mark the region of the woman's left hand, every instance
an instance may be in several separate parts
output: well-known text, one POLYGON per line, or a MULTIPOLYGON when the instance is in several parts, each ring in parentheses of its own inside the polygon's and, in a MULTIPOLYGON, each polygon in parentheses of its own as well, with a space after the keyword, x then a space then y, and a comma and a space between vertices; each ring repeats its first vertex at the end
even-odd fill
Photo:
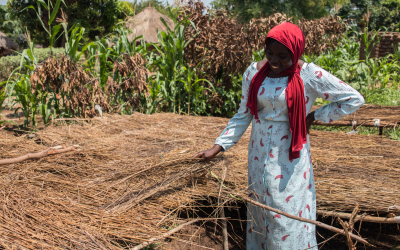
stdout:
POLYGON ((314 112, 311 112, 311 114, 310 112, 306 118, 306 126, 307 134, 309 134, 309 131, 312 123, 315 121, 314 112))

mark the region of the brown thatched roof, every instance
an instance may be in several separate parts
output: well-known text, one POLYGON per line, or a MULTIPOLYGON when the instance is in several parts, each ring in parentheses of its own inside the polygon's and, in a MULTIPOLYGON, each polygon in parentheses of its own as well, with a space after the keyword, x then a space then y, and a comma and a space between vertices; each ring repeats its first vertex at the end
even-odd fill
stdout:
POLYGON ((169 27, 169 28, 173 30, 175 26, 173 21, 168 17, 160 13, 155 9, 151 7, 146 7, 143 11, 129 19, 126 23, 126 27, 132 30, 132 33, 128 35, 129 42, 142 34, 146 42, 158 43, 157 34, 157 30, 167 32, 167 29, 163 23, 161 22, 160 17, 162 17, 165 21, 169 27))
POLYGON ((8 37, 2 32, 0 30, 0 49, 3 49, 7 51, 12 50, 17 50, 17 48, 18 48, 16 43, 8 37))

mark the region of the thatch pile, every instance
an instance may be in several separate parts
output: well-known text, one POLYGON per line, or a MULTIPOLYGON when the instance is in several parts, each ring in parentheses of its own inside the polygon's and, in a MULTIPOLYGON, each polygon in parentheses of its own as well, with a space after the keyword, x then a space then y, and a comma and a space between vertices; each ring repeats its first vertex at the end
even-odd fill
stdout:
POLYGON ((138 14, 130 18, 126 23, 126 27, 133 32, 127 36, 130 42, 135 38, 142 35, 147 43, 158 43, 157 34, 158 31, 162 31, 167 32, 167 29, 160 19, 163 18, 166 23, 171 30, 174 30, 175 25, 173 21, 169 17, 158 12, 156 9, 149 6, 142 11, 138 14))
POLYGON ((0 57, 1 57, 5 54, 10 54, 13 50, 17 50, 18 48, 17 44, 3 33, 3 32, 0 31, 0 57))
MULTIPOLYGON (((200 163, 189 158, 196 152, 211 147, 227 122, 226 118, 193 117, 165 114, 145 115, 137 113, 130 116, 108 115, 85 122, 77 121, 73 124, 55 125, 38 132, 32 140, 25 136, 17 137, 3 132, 0 140, 1 158, 11 158, 59 145, 81 145, 77 151, 0 167, 0 247, 7 249, 22 247, 26 249, 51 248, 94 249, 118 249, 148 240, 184 222, 178 216, 179 211, 194 208, 208 197, 220 197, 220 201, 231 198, 210 175, 209 168, 221 179, 226 170, 225 186, 246 194, 247 182, 247 144, 250 134, 249 128, 239 144, 209 163, 200 163)), ((398 159, 400 155, 400 142, 365 136, 313 131, 311 135, 312 152, 315 169, 318 207, 322 209, 351 211, 357 201, 363 211, 387 212, 388 206, 400 204, 400 196, 398 159)))

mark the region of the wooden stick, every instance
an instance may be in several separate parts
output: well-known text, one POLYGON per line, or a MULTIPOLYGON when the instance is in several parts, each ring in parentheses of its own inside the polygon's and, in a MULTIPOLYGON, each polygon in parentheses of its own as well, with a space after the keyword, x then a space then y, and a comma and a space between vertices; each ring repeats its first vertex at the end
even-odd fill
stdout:
MULTIPOLYGON (((382 217, 366 216, 361 219, 363 222, 380 223, 387 223, 387 224, 391 223, 395 223, 400 224, 400 216, 394 217, 392 218, 382 217)), ((339 212, 329 211, 317 210, 317 214, 320 215, 325 216, 340 217, 338 218, 350 219, 352 214, 339 212)), ((355 220, 359 220, 362 215, 359 215, 355 217, 355 220)))
MULTIPOLYGON (((252 198, 242 196, 238 194, 227 188, 228 190, 236 195, 242 199, 257 206, 261 207, 265 209, 279 214, 289 218, 308 223, 313 224, 315 225, 342 235, 346 236, 346 235, 345 231, 328 225, 318 221, 313 220, 295 216, 282 211, 265 205, 261 203, 251 199, 252 198)), ((372 245, 362 238, 351 233, 349 233, 349 235, 352 239, 360 242, 367 245, 372 246, 372 245)))
POLYGON ((184 228, 184 227, 194 223, 200 221, 200 219, 194 219, 179 226, 174 229, 167 232, 157 237, 152 238, 148 240, 148 241, 134 247, 132 250, 138 250, 143 248, 149 245, 153 242, 160 240, 169 236, 175 233, 184 228))
POLYGON ((12 164, 17 163, 31 159, 37 159, 45 157, 49 155, 63 153, 75 150, 77 146, 73 145, 75 146, 70 146, 66 148, 62 149, 62 146, 60 146, 49 148, 38 153, 31 153, 15 158, 8 159, 4 159, 0 160, 0 165, 12 164))
MULTIPOLYGON (((228 236, 227 227, 227 220, 222 220, 222 225, 223 241, 223 250, 229 250, 228 236)), ((225 211, 224 213, 225 207, 222 207, 221 210, 221 218, 225 218, 225 211)))
MULTIPOLYGON (((353 126, 350 121, 350 123, 325 123, 315 122, 311 124, 313 125, 324 126, 330 127, 332 126, 349 127, 353 127, 353 126)), ((355 127, 370 127, 381 128, 396 127, 400 125, 396 123, 392 124, 388 124, 377 126, 372 125, 374 124, 368 124, 358 125, 355 127)))
POLYGON ((54 121, 83 121, 96 120, 96 118, 57 118, 59 119, 54 119, 54 121))

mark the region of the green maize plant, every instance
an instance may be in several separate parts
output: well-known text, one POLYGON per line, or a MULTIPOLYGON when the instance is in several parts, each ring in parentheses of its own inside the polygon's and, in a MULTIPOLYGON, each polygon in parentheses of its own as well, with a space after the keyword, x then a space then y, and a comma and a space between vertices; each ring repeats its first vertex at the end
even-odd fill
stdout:
POLYGON ((168 111, 176 113, 177 109, 180 104, 176 102, 179 100, 179 96, 184 90, 183 86, 179 84, 184 76, 184 68, 185 64, 184 59, 184 50, 192 39, 197 35, 197 33, 190 38, 189 41, 185 41, 184 33, 188 25, 192 25, 194 29, 196 29, 193 23, 187 17, 175 25, 175 29, 172 31, 163 19, 161 20, 167 29, 168 32, 162 31, 158 33, 158 37, 159 45, 153 44, 153 45, 157 52, 155 56, 154 62, 152 65, 152 71, 161 73, 158 79, 161 88, 163 99, 163 106, 167 108, 168 111))
POLYGON ((196 114, 201 114, 205 112, 206 108, 206 96, 204 95, 205 91, 211 92, 215 92, 214 86, 208 80, 204 79, 198 79, 196 72, 196 68, 192 69, 184 66, 183 68, 183 79, 180 80, 183 85, 184 93, 179 92, 179 113, 181 113, 181 108, 186 111, 189 116, 192 112, 196 114), (207 88, 204 86, 200 85, 201 82, 206 83, 211 87, 207 88))
POLYGON ((150 114, 161 111, 162 109, 161 103, 162 95, 161 87, 165 85, 163 83, 160 79, 160 76, 161 77, 159 72, 156 72, 155 76, 153 78, 149 78, 149 82, 150 82, 149 86, 149 90, 150 94, 146 103, 146 114, 150 114))
MULTIPOLYGON (((2 112, 4 107, 3 106, 4 102, 6 99, 6 90, 5 85, 6 87, 6 82, 1 82, 0 85, 0 115, 2 112)), ((1 119, 1 115, 0 117, 0 125, 4 123, 5 122, 1 119)))
MULTIPOLYGON (((61 23, 57 25, 52 25, 53 21, 55 21, 55 19, 59 10, 61 3, 62 3, 66 6, 64 0, 57 0, 55 4, 54 5, 52 1, 48 0, 47 3, 45 1, 41 0, 36 0, 37 6, 37 11, 33 5, 31 5, 23 9, 22 11, 24 11, 28 9, 33 9, 35 12, 45 31, 48 35, 49 37, 50 47, 51 49, 54 45, 55 41, 62 36, 62 34, 58 35, 63 25, 61 23), (44 24, 41 17, 42 15, 41 7, 45 8, 48 13, 48 19, 47 26, 44 24)), ((51 52, 53 56, 53 52, 51 51, 51 52)))
POLYGON ((37 126, 37 120, 36 120, 39 109, 40 104, 41 104, 44 98, 45 101, 47 94, 42 95, 40 91, 36 91, 32 89, 32 85, 30 83, 30 79, 29 75, 25 74, 21 74, 15 81, 14 89, 15 93, 14 96, 15 100, 12 106, 13 108, 16 104, 20 104, 22 106, 16 108, 15 113, 17 113, 20 109, 24 114, 25 118, 23 128, 27 129, 32 122, 33 129, 35 130, 37 126))

